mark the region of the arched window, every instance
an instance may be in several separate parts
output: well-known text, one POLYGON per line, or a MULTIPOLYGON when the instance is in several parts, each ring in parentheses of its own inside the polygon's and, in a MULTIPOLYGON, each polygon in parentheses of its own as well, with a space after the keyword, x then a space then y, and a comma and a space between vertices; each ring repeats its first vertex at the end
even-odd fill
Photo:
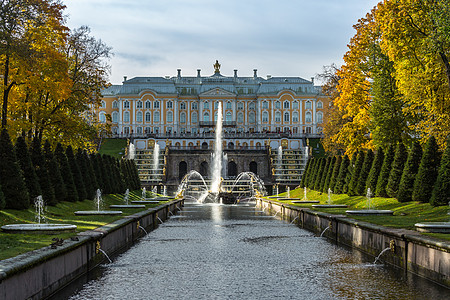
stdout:
POLYGON ((227 175, 231 177, 234 177, 238 175, 237 170, 237 165, 234 161, 230 161, 229 163, 228 161, 227 172, 228 170, 227 174, 228 173, 227 175))
POLYGON ((267 123, 268 121, 269 116, 267 111, 263 111, 262 116, 262 121, 263 123, 267 123))
POLYGON ((237 109, 239 110, 243 110, 244 109, 244 105, 243 102, 238 102, 237 105, 237 109))
POLYGON ((145 115, 145 122, 149 122, 147 123, 151 122, 151 113, 150 112, 146 112, 145 115))
POLYGON ((157 111, 154 112, 153 121, 155 123, 159 123, 160 121, 160 113, 157 111))
POLYGON ((180 104, 180 108, 181 110, 185 110, 186 108, 186 103, 185 102, 181 102, 180 104))
POLYGON ((99 121, 103 123, 107 122, 106 121, 106 113, 102 111, 102 112, 99 113, 99 121))
POLYGON ((192 110, 197 110, 198 108, 197 102, 192 102, 191 106, 192 110))
POLYGON ((146 102, 145 100, 145 108, 147 109, 151 109, 151 101, 147 100, 146 102))
POLYGON ((142 122, 143 116, 142 112, 140 111, 139 110, 136 114, 136 121, 138 122, 142 122))
POLYGON ((262 104, 262 108, 264 109, 268 109, 269 107, 269 105, 267 101, 264 101, 262 104))
POLYGON ((232 113, 228 111, 226 114, 226 122, 231 122, 232 120, 232 113))
POLYGON ((167 122, 169 123, 173 122, 173 114, 170 110, 168 113, 167 111, 167 122))
POLYGON ((118 123, 118 116, 119 116, 117 111, 114 111, 112 114, 112 122, 117 123, 118 123))
POLYGON ((215 101, 217 102, 214 102, 214 109, 218 109, 219 103, 219 101, 215 101))
POLYGON ((311 109, 312 107, 311 101, 306 101, 305 105, 305 109, 311 109))
POLYGON ((237 122, 239 123, 243 123, 244 121, 244 116, 242 112, 239 112, 237 116, 237 122))
POLYGON ((232 108, 232 104, 229 100, 227 103, 226 101, 226 108, 227 110, 231 110, 232 108))
POLYGON ((295 109, 298 109, 299 108, 298 101, 294 101, 292 106, 294 110, 295 109))
POLYGON ((252 101, 249 105, 249 110, 255 110, 255 103, 253 102, 252 101))
POLYGON ((158 101, 154 101, 154 109, 159 109, 160 107, 160 102, 158 101))
POLYGON ((186 124, 186 114, 185 112, 181 112, 180 117, 180 122, 184 124, 185 122, 186 124))
POLYGON ((280 109, 281 107, 281 102, 280 101, 276 101, 275 103, 275 107, 276 109, 280 109))
POLYGON ((323 105, 322 101, 318 101, 317 103, 317 107, 318 109, 322 109, 323 107, 323 105))
POLYGON ((123 103, 123 108, 129 108, 130 106, 130 104, 128 100, 125 100, 123 103))
POLYGON ((143 102, 140 100, 138 100, 136 104, 136 108, 141 109, 142 109, 143 105, 143 102))
POLYGON ((205 122, 209 122, 210 121, 210 117, 208 112, 205 112, 203 116, 203 121, 205 122))
POLYGON ((289 101, 285 100, 287 101, 284 101, 283 106, 284 109, 289 109, 290 108, 290 104, 289 101))
POLYGON ((253 111, 249 113, 249 123, 254 124, 256 122, 255 118, 255 114, 253 111))
POLYGON ((125 113, 124 111, 124 122, 127 122, 127 124, 130 120, 130 114, 127 110, 125 113))
POLYGON ((318 124, 321 124, 323 121, 323 116, 322 112, 317 112, 316 116, 316 120, 318 124))
POLYGON ((208 162, 204 161, 200 164, 200 174, 203 176, 208 176, 209 170, 209 166, 208 162))
POLYGON ((214 114, 214 121, 216 122, 218 118, 218 115, 217 110, 214 114))
POLYGON ((101 109, 102 108, 106 108, 106 103, 103 99, 100 104, 101 109))
POLYGON ((249 166, 250 172, 255 173, 253 174, 257 175, 257 163, 253 161, 251 162, 250 162, 249 166))
POLYGON ((298 117, 298 115, 299 117, 298 112, 293 112, 293 118, 292 119, 293 123, 298 123, 299 119, 298 117))
POLYGON ((118 107, 118 103, 115 99, 112 104, 112 108, 113 108, 117 109, 118 107))
POLYGON ((197 123, 198 121, 198 117, 197 112, 193 112, 192 115, 191 119, 191 123, 197 123))
POLYGON ((204 101, 203 109, 204 108, 205 109, 209 109, 209 102, 208 101, 204 101))
POLYGON ((281 122, 281 112, 277 111, 276 113, 275 111, 275 122, 281 122))
POLYGON ((173 107, 173 102, 172 101, 168 101, 166 104, 167 109, 172 109, 173 107))
POLYGON ((138 135, 142 135, 142 131, 143 133, 142 128, 143 127, 137 127, 136 130, 136 134, 138 135))
POLYGON ((187 173, 187 163, 185 161, 181 161, 179 164, 179 180, 181 180, 187 173))
POLYGON ((290 117, 288 112, 285 112, 284 115, 284 122, 286 123, 290 121, 290 117))
POLYGON ((305 115, 305 122, 307 123, 311 123, 312 121, 312 116, 311 112, 306 112, 305 115))

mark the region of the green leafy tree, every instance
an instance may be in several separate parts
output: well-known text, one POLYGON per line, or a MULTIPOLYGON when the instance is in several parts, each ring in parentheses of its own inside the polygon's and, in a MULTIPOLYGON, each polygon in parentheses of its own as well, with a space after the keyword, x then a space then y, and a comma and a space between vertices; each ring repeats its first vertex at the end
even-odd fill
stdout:
POLYGON ((438 151, 438 146, 435 138, 431 136, 426 143, 423 151, 423 155, 420 163, 418 172, 415 180, 412 198, 413 200, 425 203, 429 202, 432 195, 433 188, 437 178, 440 162, 440 154, 438 151))
POLYGON ((16 141, 15 148, 16 155, 23 173, 25 181, 29 194, 31 200, 35 199, 37 196, 42 195, 41 188, 29 153, 27 143, 26 145, 25 139, 20 135, 16 141))
POLYGON ((5 207, 12 209, 26 209, 30 206, 29 195, 23 176, 22 171, 17 160, 15 152, 8 133, 6 129, 3 129, 0 135, 0 181, 5 199, 5 207))
POLYGON ((72 147, 69 145, 66 149, 66 154, 69 165, 72 172, 73 177, 77 192, 78 192, 78 199, 81 201, 87 199, 86 189, 85 188, 83 179, 77 162, 74 155, 72 147))
POLYGON ((437 179, 433 189, 432 196, 430 200, 430 205, 437 206, 450 204, 450 144, 450 135, 447 141, 447 145, 442 158, 437 179))
POLYGON ((65 184, 63 178, 61 174, 60 167, 51 147, 50 143, 47 139, 44 144, 43 152, 44 154, 46 168, 48 171, 51 184, 52 184, 57 202, 59 202, 67 199, 67 192, 65 184))
POLYGON ((63 178, 67 193, 66 201, 74 202, 78 201, 78 194, 70 166, 69 165, 63 146, 59 142, 55 149, 54 153, 57 160, 60 168, 61 174, 63 178))
POLYGON ((57 204, 57 199, 56 201, 54 189, 52 185, 45 161, 45 159, 42 153, 41 143, 38 137, 35 137, 32 142, 31 149, 31 159, 33 163, 37 177, 38 177, 40 186, 42 191, 43 198, 47 205, 53 206, 57 204))
POLYGON ((420 143, 417 141, 415 141, 408 154, 408 157, 404 167, 397 194, 397 198, 399 202, 407 202, 412 200, 412 195, 413 191, 414 183, 418 170, 420 162, 422 155, 422 149, 420 143))
POLYGON ((357 154, 356 160, 352 175, 351 180, 348 186, 348 190, 347 192, 349 196, 355 196, 359 194, 357 188, 359 178, 363 165, 365 157, 365 154, 363 150, 359 150, 357 154))
POLYGON ((330 185, 330 183, 334 167, 334 166, 336 162, 336 156, 333 156, 330 161, 328 168, 326 172, 326 176, 324 184, 322 190, 323 193, 327 192, 330 185))
POLYGON ((371 190, 373 195, 377 194, 376 193, 376 187, 378 178, 381 171, 382 166, 384 158, 384 152, 382 148, 381 147, 377 149, 371 168, 366 184, 366 191, 369 187, 371 190))
POLYGON ((358 195, 365 195, 366 193, 366 182, 374 159, 374 155, 372 150, 368 150, 365 156, 361 171, 359 177, 357 184, 357 191, 358 195))
POLYGON ((389 197, 396 198, 400 182, 404 167, 407 157, 407 153, 404 144, 400 142, 397 145, 394 158, 391 169, 389 175, 388 183, 386 187, 386 190, 389 197))
POLYGON ((393 145, 390 145, 386 151, 381 170, 377 182, 376 191, 375 195, 379 197, 385 197, 389 196, 387 194, 386 187, 388 183, 391 166, 394 159, 395 154, 393 145))

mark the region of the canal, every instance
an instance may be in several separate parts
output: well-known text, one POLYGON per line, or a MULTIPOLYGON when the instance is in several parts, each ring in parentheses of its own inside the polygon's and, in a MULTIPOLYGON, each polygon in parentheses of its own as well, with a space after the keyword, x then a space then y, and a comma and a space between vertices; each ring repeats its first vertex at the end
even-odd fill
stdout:
POLYGON ((450 299, 450 290, 421 278, 387 266, 382 263, 373 264, 374 258, 352 249, 341 247, 296 226, 267 215, 251 205, 227 205, 186 203, 181 212, 144 237, 125 253, 113 259, 112 263, 101 266, 101 275, 80 286, 69 299, 248 299, 450 299))

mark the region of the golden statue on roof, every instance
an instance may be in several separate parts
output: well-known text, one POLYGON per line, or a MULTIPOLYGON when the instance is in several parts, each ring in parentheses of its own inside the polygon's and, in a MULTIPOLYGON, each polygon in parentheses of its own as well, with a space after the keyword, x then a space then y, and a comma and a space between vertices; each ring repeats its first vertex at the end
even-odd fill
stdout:
POLYGON ((217 59, 216 62, 213 66, 214 67, 215 73, 220 73, 220 66, 221 66, 218 61, 217 59))

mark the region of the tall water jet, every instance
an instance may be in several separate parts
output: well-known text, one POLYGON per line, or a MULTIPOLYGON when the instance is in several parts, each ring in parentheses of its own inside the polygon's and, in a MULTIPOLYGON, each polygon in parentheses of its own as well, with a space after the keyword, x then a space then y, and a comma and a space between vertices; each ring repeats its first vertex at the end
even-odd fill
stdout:
POLYGON ((221 177, 222 167, 222 159, 223 161, 222 152, 222 106, 220 101, 218 107, 218 114, 215 132, 215 140, 214 147, 213 160, 211 172, 212 176, 210 189, 211 193, 218 194, 220 190, 221 177))
POLYGON ((135 147, 133 143, 131 143, 129 144, 128 153, 128 159, 135 159, 135 147))
POLYGON ((283 150, 281 144, 278 148, 277 153, 277 169, 281 170, 282 166, 282 160, 283 150))
POLYGON ((154 146, 152 158, 152 174, 155 180, 157 178, 159 166, 159 161, 160 147, 158 143, 155 143, 154 146))

